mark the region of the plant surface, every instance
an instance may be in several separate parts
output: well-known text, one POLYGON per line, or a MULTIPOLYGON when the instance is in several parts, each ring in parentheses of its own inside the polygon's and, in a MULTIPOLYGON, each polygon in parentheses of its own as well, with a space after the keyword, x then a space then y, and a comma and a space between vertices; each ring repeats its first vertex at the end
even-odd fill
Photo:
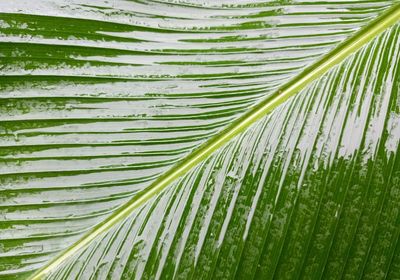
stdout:
POLYGON ((400 69, 400 1, 308 1, 304 0, 258 1, 116 1, 84 0, 24 1, 0 1, 0 142, 0 279, 357 279, 400 279, 400 69))

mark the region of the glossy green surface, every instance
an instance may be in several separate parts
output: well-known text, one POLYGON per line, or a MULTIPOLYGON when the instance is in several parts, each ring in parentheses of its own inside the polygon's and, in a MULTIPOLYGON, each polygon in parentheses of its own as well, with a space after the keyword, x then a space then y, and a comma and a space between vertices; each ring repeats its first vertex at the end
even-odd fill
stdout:
POLYGON ((153 2, 83 2, 44 1, 37 5, 22 3, 0 4, 0 51, 5 65, 1 68, 2 123, 1 226, 0 276, 6 279, 25 278, 39 268, 50 279, 170 279, 219 279, 224 278, 291 279, 346 278, 395 279, 399 277, 399 213, 400 163, 398 157, 400 133, 399 59, 400 31, 398 24, 388 29, 377 38, 358 43, 356 34, 372 34, 371 21, 398 1, 358 1, 324 2, 281 1, 215 6, 211 3, 194 5, 153 2), (327 64, 326 70, 314 72, 315 81, 308 80, 299 94, 260 119, 253 119, 241 129, 253 125, 233 140, 222 137, 228 124, 233 128, 241 124, 240 115, 253 116, 251 106, 262 100, 271 100, 276 93, 318 68, 318 61, 328 61, 338 43, 346 39, 356 44, 354 50, 371 41, 353 56, 348 51, 350 44, 344 42, 343 63, 335 66, 340 60, 327 64), (178 169, 174 164, 195 155, 196 147, 210 147, 220 137, 222 146, 211 147, 208 159, 199 158, 160 187, 160 182, 178 169), (130 209, 126 203, 132 198, 143 201, 130 209), (119 210, 124 220, 106 218, 119 210), (97 232, 90 228, 99 223, 105 226, 97 232), (147 191, 154 186, 155 193, 147 191))

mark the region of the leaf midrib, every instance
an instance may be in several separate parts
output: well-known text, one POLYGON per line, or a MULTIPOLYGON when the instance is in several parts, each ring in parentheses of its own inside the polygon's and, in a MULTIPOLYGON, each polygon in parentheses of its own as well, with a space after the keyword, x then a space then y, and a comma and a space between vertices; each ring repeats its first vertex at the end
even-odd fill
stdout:
POLYGON ((162 175, 146 188, 138 193, 130 200, 121 206, 103 221, 93 227, 82 237, 32 275, 29 279, 34 280, 41 279, 78 251, 88 246, 95 238, 109 230, 112 226, 125 219, 136 209, 158 194, 176 180, 187 173, 198 164, 207 158, 237 135, 245 130, 255 122, 269 113, 288 99, 299 92, 316 79, 320 77, 333 67, 338 64, 396 23, 400 20, 400 3, 398 3, 378 17, 352 36, 336 47, 318 61, 307 68, 294 78, 285 84, 279 89, 256 105, 230 124, 224 129, 194 150, 177 164, 162 175))

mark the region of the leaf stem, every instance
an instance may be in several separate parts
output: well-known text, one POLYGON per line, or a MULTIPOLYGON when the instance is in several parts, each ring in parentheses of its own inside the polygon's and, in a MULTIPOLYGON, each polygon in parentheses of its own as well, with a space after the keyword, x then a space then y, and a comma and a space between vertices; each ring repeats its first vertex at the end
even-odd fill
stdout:
POLYGON ((161 176, 146 188, 138 193, 130 200, 121 206, 103 221, 92 228, 81 238, 61 253, 32 275, 29 279, 34 280, 42 279, 50 272, 55 269, 62 263, 78 251, 86 247, 97 237, 106 232, 113 226, 125 219, 136 209, 155 196, 180 177, 188 172, 199 163, 204 160, 234 137, 245 130, 254 123, 291 97, 299 92, 317 78, 323 75, 330 69, 358 50, 377 36, 400 20, 400 3, 390 8, 381 15, 359 31, 332 50, 320 60, 309 67, 270 96, 263 100, 229 125, 223 130, 196 149, 181 161, 161 176))

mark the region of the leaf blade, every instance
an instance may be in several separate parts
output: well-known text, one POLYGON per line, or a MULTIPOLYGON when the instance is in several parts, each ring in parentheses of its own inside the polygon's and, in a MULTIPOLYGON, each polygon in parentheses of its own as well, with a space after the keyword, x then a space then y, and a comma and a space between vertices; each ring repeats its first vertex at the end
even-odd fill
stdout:
MULTIPOLYGON (((83 76, 85 75, 85 71, 81 72, 80 71, 79 69, 83 69, 82 68, 78 68, 78 77, 79 75, 83 76)), ((129 167, 129 168, 125 169, 130 172, 136 172, 134 171, 136 167, 134 168, 129 167)), ((126 194, 125 198, 126 197, 132 194, 132 192, 128 192, 128 193, 125 192, 126 194)), ((96 169, 92 171, 99 172, 102 170, 100 169, 96 169)), ((47 163, 49 167, 52 163, 51 161, 50 161, 47 163)), ((85 170, 85 165, 82 169, 77 171, 81 172, 81 170, 85 170)), ((170 116, 166 116, 166 117, 171 118, 175 117, 171 115, 170 116)), ((65 78, 62 74, 61 76, 63 80, 65 78)), ((104 106, 110 106, 105 103, 104 102, 104 106)), ((121 200, 125 199, 123 198, 125 197, 121 197, 121 200)), ((63 164, 67 163, 64 160, 63 164)), ((133 174, 129 175, 132 176, 136 176, 133 174)), ((87 164, 87 160, 86 163, 84 161, 83 163, 87 164)), ((159 139, 156 139, 156 141, 159 141, 159 139)), ((117 171, 115 170, 118 170, 114 168, 113 170, 117 171)), ((61 167, 58 167, 58 171, 60 168, 61 167)), ((101 207, 101 206, 99 203, 98 205, 101 207)), ((57 168, 54 170, 57 171, 57 168)), ((92 202, 95 202, 93 199, 92 202)), ((48 208, 51 209, 55 209, 53 208, 48 208)), ((45 163, 47 162, 43 162, 41 163, 45 163)), ((40 221, 40 217, 39 220, 37 221, 40 221)), ((36 75, 35 75, 36 77, 38 76, 36 75)), ((90 77, 89 77, 90 79, 92 78, 90 77)), ((100 115, 99 115, 100 117, 102 116, 100 115)), ((65 135, 68 136, 68 135, 69 134, 65 135)), ((140 172, 139 170, 138 174, 140 172)), ((115 173, 116 172, 112 173, 115 174, 115 173)), ((118 189, 115 190, 118 191, 118 189)), ((70 78, 72 77, 67 77, 70 78)), ((201 135, 200 138, 201 140, 201 135)), ((85 70, 84 68, 83 70, 85 70)), ((101 74, 100 72, 99 74, 101 74)), ((244 102, 243 104, 245 104, 244 102)), ((96 108, 95 106, 94 108, 96 108)), ((50 110, 49 112, 51 112, 50 110)), ((23 118, 22 120, 24 120, 23 118)), ((100 133, 99 135, 101 135, 100 133)), ((93 139, 95 139, 94 137, 93 139)), ((111 162, 110 160, 109 162, 111 162)), ((18 172, 20 172, 19 170, 18 172)), ((86 80, 86 77, 85 78, 86 80)), ((23 139, 22 140, 23 142, 23 139)), ((104 206, 103 207, 104 209, 104 206)), ((104 213, 103 214, 104 216, 104 213)))

